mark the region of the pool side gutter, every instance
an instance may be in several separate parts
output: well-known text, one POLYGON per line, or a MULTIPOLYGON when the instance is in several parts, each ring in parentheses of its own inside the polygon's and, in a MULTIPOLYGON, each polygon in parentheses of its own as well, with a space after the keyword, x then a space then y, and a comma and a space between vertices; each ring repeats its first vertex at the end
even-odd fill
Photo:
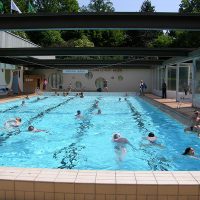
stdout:
POLYGON ((178 121, 182 123, 183 124, 188 125, 188 122, 190 119, 189 115, 184 115, 184 114, 179 112, 175 109, 165 105, 161 103, 154 100, 153 99, 146 96, 145 96, 141 97, 141 98, 150 103, 158 108, 162 111, 174 118, 178 121))

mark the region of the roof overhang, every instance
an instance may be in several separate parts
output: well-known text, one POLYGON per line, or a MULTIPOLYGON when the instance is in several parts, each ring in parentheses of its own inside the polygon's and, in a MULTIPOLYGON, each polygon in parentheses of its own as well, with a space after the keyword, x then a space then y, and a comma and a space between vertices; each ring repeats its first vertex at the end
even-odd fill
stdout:
POLYGON ((15 14, 9 15, 5 14, 0 16, 0 30, 69 30, 94 29, 109 30, 113 29, 120 30, 118 29, 139 30, 200 30, 200 14, 193 14, 189 13, 185 14, 175 13, 162 13, 156 12, 152 13, 134 12, 123 12, 101 13, 92 13, 83 13, 61 14, 60 13, 54 14, 42 13, 44 14, 15 14))

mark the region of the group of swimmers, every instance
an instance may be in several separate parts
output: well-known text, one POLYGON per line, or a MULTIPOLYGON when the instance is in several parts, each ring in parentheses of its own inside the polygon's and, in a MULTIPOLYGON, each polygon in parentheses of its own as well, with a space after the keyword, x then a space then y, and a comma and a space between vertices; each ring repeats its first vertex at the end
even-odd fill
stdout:
MULTIPOLYGON (((98 105, 99 101, 97 100, 95 100, 95 102, 92 106, 93 108, 98 109, 97 112, 98 113, 94 113, 98 115, 102 114, 102 112, 98 105)), ((80 110, 77 110, 77 114, 76 112, 75 117, 79 119, 83 118, 83 115, 82 115, 80 110)))
MULTIPOLYGON (((115 152, 117 155, 119 161, 122 161, 127 151, 126 148, 126 144, 130 145, 133 149, 134 148, 132 144, 131 144, 127 138, 125 138, 121 137, 120 133, 114 133, 112 139, 112 141, 116 144, 115 147, 115 152)), ((157 138, 153 132, 150 132, 146 138, 150 143, 152 145, 157 145, 161 147, 163 146, 161 145, 156 143, 157 139, 157 138)), ((195 154, 195 152, 193 148, 191 147, 187 147, 182 155, 185 155, 190 156, 194 158, 199 159, 195 154)))
MULTIPOLYGON (((22 119, 19 117, 14 118, 16 119, 11 119, 7 121, 4 123, 4 127, 7 129, 12 128, 16 128, 20 126, 22 122, 22 119)), ((33 132, 46 132, 46 130, 44 130, 38 129, 31 125, 31 126, 28 127, 28 131, 33 132)))

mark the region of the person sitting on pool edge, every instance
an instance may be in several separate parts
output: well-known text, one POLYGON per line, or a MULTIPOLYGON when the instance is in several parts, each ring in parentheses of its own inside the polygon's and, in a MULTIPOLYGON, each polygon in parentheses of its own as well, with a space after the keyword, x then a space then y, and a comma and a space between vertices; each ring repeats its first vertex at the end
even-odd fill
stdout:
POLYGON ((47 132, 45 130, 37 129, 33 126, 32 125, 28 127, 28 131, 33 132, 47 132))
POLYGON ((184 132, 189 131, 193 132, 197 132, 199 137, 200 135, 200 118, 199 116, 200 112, 198 111, 194 111, 194 113, 192 117, 191 116, 190 126, 184 129, 184 132))

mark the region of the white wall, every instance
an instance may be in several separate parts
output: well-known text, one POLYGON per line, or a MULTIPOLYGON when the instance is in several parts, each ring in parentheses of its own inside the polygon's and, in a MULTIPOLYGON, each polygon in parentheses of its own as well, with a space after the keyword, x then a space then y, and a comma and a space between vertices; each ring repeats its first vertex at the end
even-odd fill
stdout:
POLYGON ((0 32, 0 48, 10 48, 27 47, 39 47, 39 46, 33 43, 28 40, 22 38, 9 32, 1 31, 0 32))
MULTIPOLYGON (((38 70, 32 73, 39 74, 43 74, 48 79, 51 74, 54 73, 60 73, 63 78, 63 88, 66 89, 69 85, 71 82, 73 87, 75 88, 75 85, 76 81, 80 81, 82 84, 83 88, 87 91, 96 91, 95 81, 96 79, 101 77, 107 80, 108 82, 108 87, 109 91, 116 92, 120 92, 120 91, 124 92, 129 91, 139 91, 139 85, 141 78, 147 85, 147 91, 151 91, 152 81, 152 70, 150 69, 143 69, 140 68, 136 69, 124 69, 120 71, 117 71, 112 69, 100 71, 90 71, 94 74, 92 79, 87 79, 84 74, 64 74, 63 75, 61 71, 49 70, 38 70), (121 81, 118 80, 118 76, 122 75, 124 79, 121 81)), ((52 88, 47 88, 50 89, 52 88)))

